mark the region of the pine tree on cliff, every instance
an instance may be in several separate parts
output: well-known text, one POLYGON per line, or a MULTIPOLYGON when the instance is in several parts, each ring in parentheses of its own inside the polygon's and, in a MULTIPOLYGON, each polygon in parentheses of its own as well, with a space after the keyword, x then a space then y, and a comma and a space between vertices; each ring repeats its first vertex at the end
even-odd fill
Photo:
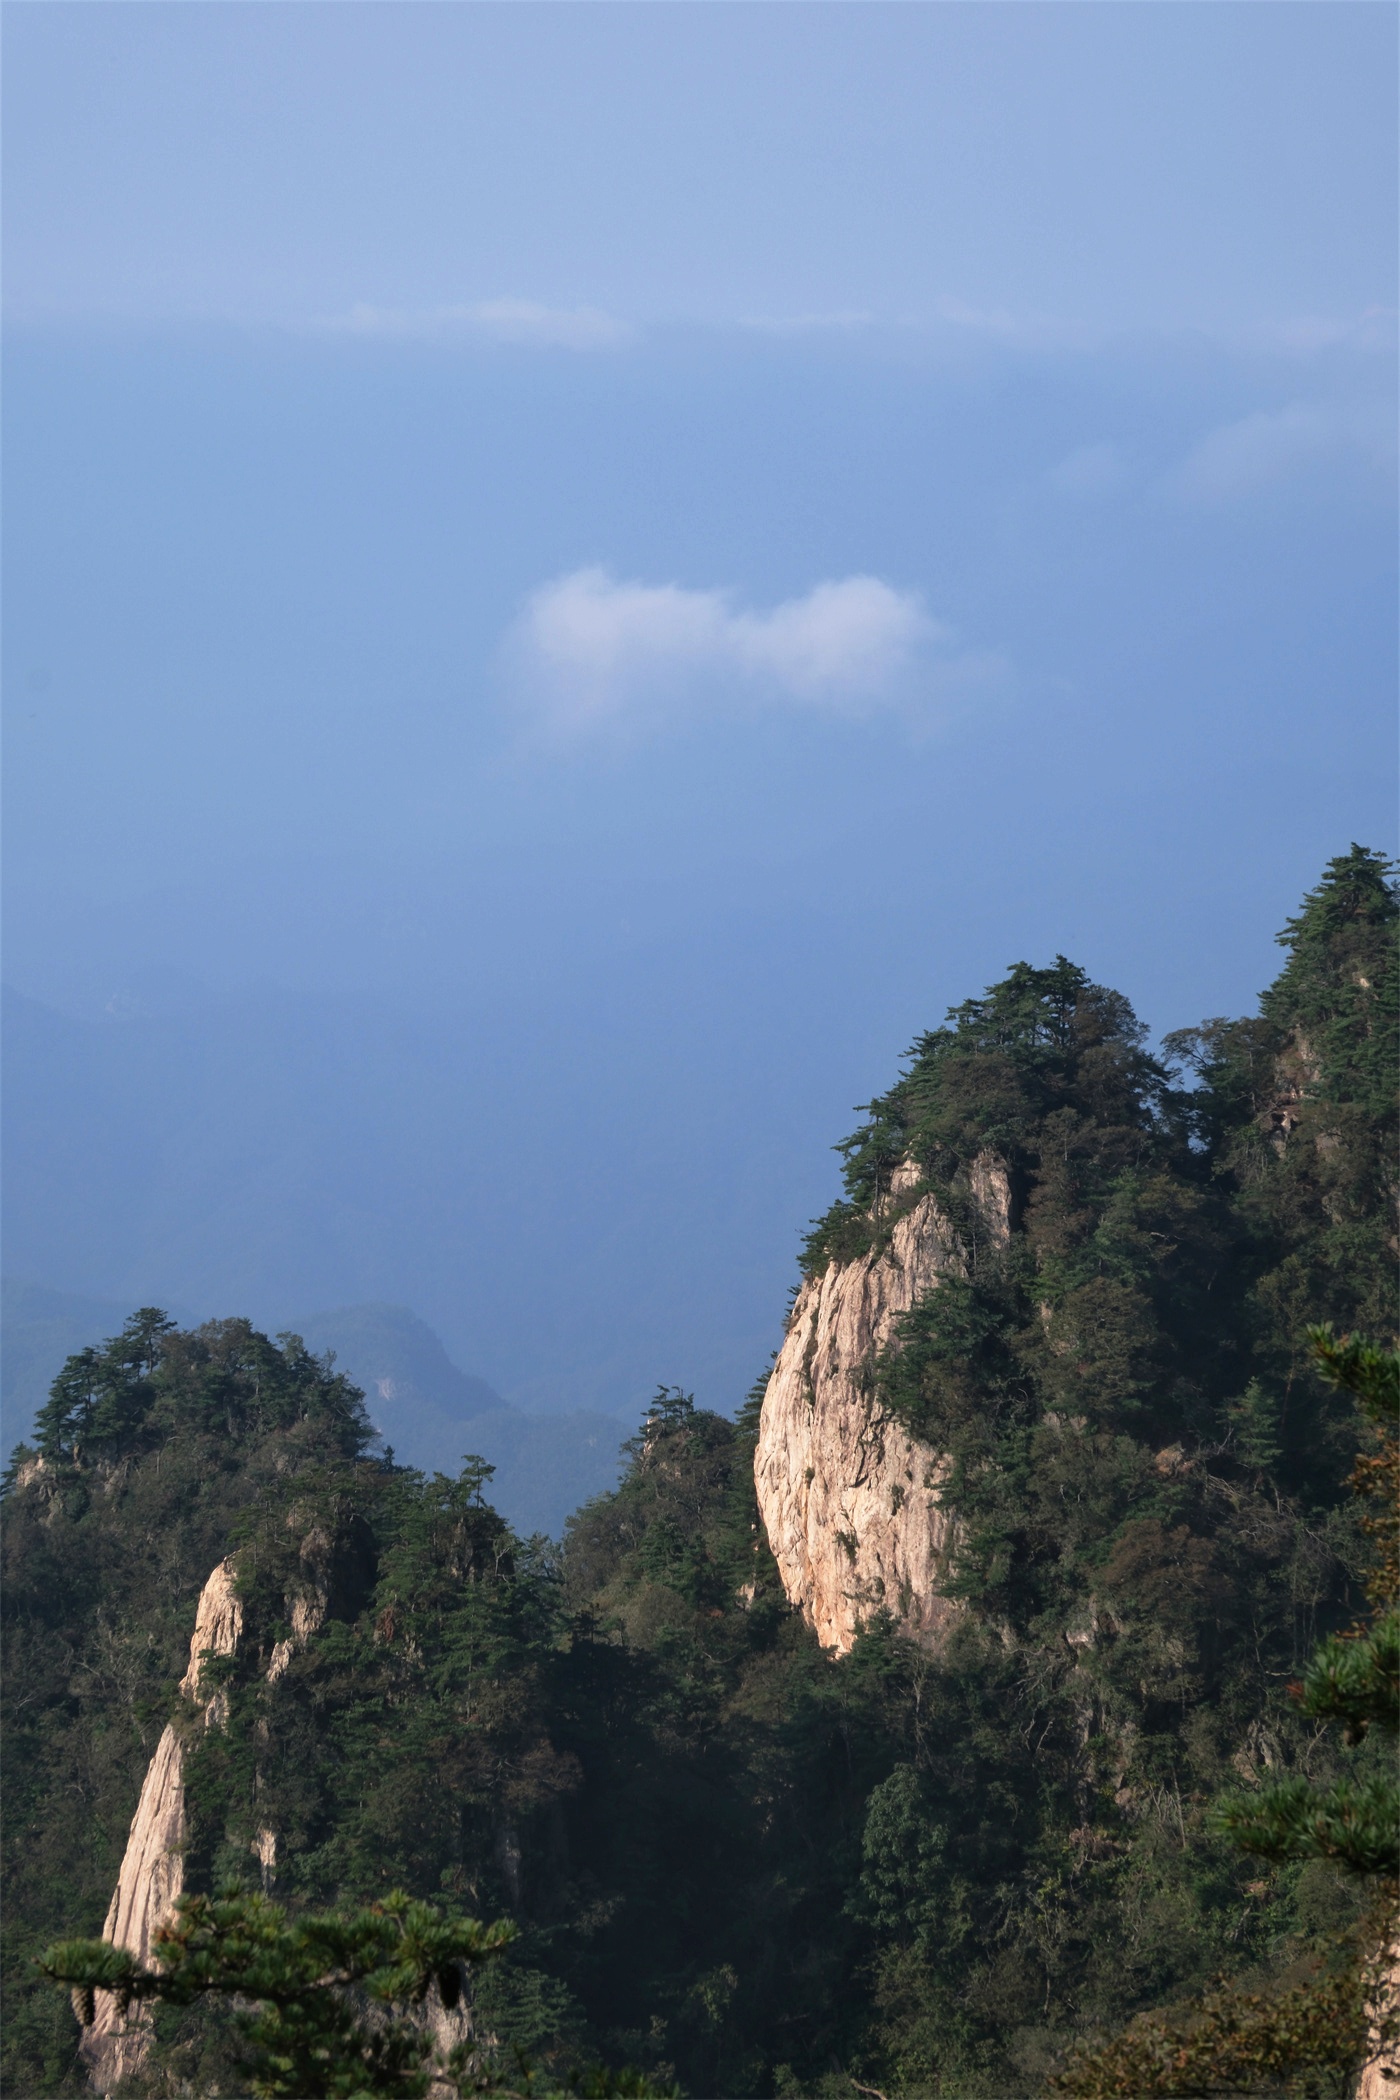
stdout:
MULTIPOLYGON (((1330 1400, 1301 1337, 1319 1320, 1330 1320, 1339 1332, 1392 1333, 1396 1327, 1397 1089, 1400 1072, 1400 902, 1391 867, 1380 854, 1355 845, 1333 861, 1278 937, 1289 958, 1253 1020, 1211 1021, 1167 1038, 1168 1048, 1196 1067, 1202 1083, 1193 1104, 1202 1136, 1249 1240, 1239 1256, 1250 1274, 1246 1316, 1257 1373, 1275 1395, 1294 1446, 1310 1412, 1335 1425, 1348 1419, 1330 1400)), ((1305 1439, 1298 1451, 1300 1485, 1321 1453, 1305 1439)), ((1338 1443, 1333 1461, 1343 1475, 1350 1456, 1338 1443)))
POLYGON ((1354 1399, 1370 1438, 1352 1474, 1352 1488, 1368 1507, 1362 1522, 1377 1548, 1368 1588, 1370 1620, 1319 1644, 1293 1696, 1311 1719, 1340 1725, 1353 1751, 1380 1739, 1386 1748, 1359 1772, 1321 1787, 1300 1774, 1251 1794, 1226 1796, 1215 1822, 1246 1852, 1280 1867, 1325 1859, 1375 1887, 1375 1900, 1357 1946, 1337 1948, 1341 1964, 1291 1991, 1272 1996, 1220 1986, 1186 2019, 1148 2015, 1105 2048, 1082 2051, 1051 2088, 1065 2100, 1139 2100, 1288 2089, 1349 2091, 1364 2059, 1369 2059, 1377 2091, 1400 2089, 1400 2006, 1394 1969, 1400 1863, 1400 1790, 1393 1745, 1400 1728, 1400 1355, 1319 1326, 1308 1340, 1324 1378, 1354 1399))
POLYGON ((419 2100, 494 2094, 503 2100, 550 2100, 567 2092, 592 2100, 672 2100, 674 2088, 653 2084, 640 2074, 596 2068, 560 2077, 523 2059, 510 2063, 456 2014, 473 1973, 516 1938, 516 1928, 505 1920, 487 1927, 395 1890, 370 1907, 290 1918, 280 1905, 233 1887, 216 1896, 183 1896, 173 1922, 155 1935, 160 1960, 149 1967, 104 1940, 60 1942, 47 1950, 38 1965, 52 1981, 69 1990, 81 2024, 92 2023, 96 1991, 112 1991, 128 2009, 213 2003, 231 2012, 252 2092, 261 2100, 419 2100))
MULTIPOLYGON (((1372 1730, 1393 1739, 1400 1728, 1400 1353, 1380 1350, 1353 1336, 1339 1343, 1329 1327, 1317 1327, 1309 1336, 1324 1376, 1356 1401, 1375 1442, 1358 1460, 1351 1481, 1370 1506, 1362 1524, 1377 1546, 1376 1564, 1366 1588, 1372 1609, 1369 1621, 1321 1642, 1294 1694, 1302 1711, 1313 1719, 1342 1725, 1348 1745, 1361 1745, 1372 1730)), ((1245 1850, 1278 1864, 1317 1857, 1335 1860, 1352 1873, 1394 1881, 1400 1869, 1400 1786, 1392 1756, 1380 1770, 1321 1789, 1301 1777, 1273 1785, 1256 1798, 1234 1796, 1221 1807, 1221 1824, 1245 1850)))

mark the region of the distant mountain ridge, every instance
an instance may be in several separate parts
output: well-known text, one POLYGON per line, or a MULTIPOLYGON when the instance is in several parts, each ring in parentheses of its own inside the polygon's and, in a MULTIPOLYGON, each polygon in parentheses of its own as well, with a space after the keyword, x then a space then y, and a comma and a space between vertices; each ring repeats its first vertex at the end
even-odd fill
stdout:
POLYGON ((518 1532, 561 1535, 566 1517, 583 1502, 617 1485, 621 1439, 630 1426, 620 1417, 586 1409, 536 1415, 512 1406, 484 1380, 460 1371, 433 1330, 407 1307, 373 1302, 318 1314, 298 1326, 304 1340, 317 1353, 333 1350, 338 1364, 365 1393, 369 1415, 398 1460, 424 1470, 456 1474, 467 1453, 482 1457, 495 1468, 491 1499, 518 1532))
MULTIPOLYGON (((381 1420, 501 1459, 429 1475, 385 1464, 358 1385, 302 1343, 232 1317, 182 1331, 148 1315, 60 1378, 0 1502, 4 1571, 5 2092, 77 2096, 84 2056, 105 2093, 122 2039, 105 2012, 84 2035, 34 1959, 61 1934, 111 1932, 83 1972, 98 1988, 116 1941, 140 1957, 177 1888, 200 1895, 256 1873, 295 1916, 398 1884, 520 1925, 475 2030, 547 2066, 564 2052, 663 2067, 667 2086, 734 2100, 1146 2094, 1290 2086, 1372 2100, 1387 2066, 1372 2044, 1389 2011, 1374 1980, 1394 1936, 1383 1889, 1398 1814, 1389 1731, 1394 1532, 1356 1509, 1355 1485, 1394 1509, 1391 1444, 1373 1444, 1332 1364, 1391 1384, 1391 1352, 1335 1338, 1393 1332, 1400 900, 1387 862, 1360 846, 1331 862, 1281 936, 1288 962, 1253 1014, 1175 1031, 1155 1056, 1127 999, 1066 958, 1020 964, 925 1033, 841 1149, 845 1190, 807 1235, 783 1350, 734 1420, 670 1386, 655 1393, 618 1488, 580 1509, 556 1554, 515 1536, 492 1503, 582 1481, 556 1420, 490 1406, 408 1308, 354 1304, 304 1324, 379 1394, 381 1420)), ((246 2091, 218 2022, 197 2006, 137 2037, 153 2091, 246 2091)))
MULTIPOLYGON (((398 1460, 427 1472, 457 1473, 468 1452, 493 1465, 492 1500, 519 1532, 560 1535, 571 1511, 617 1484, 620 1442, 631 1425, 621 1417, 587 1409, 536 1415, 511 1406, 491 1385, 454 1365, 438 1335, 408 1307, 379 1302, 342 1307, 288 1323, 318 1355, 333 1351, 338 1365, 365 1392, 368 1414, 398 1460)), ((0 1428, 5 1456, 28 1435, 35 1414, 66 1357, 117 1332, 134 1307, 7 1278, 0 1296, 0 1428)))
POLYGON ((438 1335, 408 1307, 381 1302, 343 1307, 313 1315, 296 1326, 309 1347, 318 1354, 333 1351, 339 1364, 365 1392, 368 1409, 382 1435, 405 1461, 421 1466, 439 1463, 441 1438, 463 1420, 504 1409, 509 1405, 489 1383, 462 1371, 452 1361, 438 1335))

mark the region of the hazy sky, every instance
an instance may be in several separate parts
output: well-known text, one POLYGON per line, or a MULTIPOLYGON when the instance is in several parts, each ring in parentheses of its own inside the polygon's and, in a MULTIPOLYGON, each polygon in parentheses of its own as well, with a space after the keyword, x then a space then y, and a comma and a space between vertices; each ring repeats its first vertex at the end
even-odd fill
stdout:
POLYGON ((1331 853, 1395 842, 1395 13, 1382 5, 11 5, 5 10, 7 979, 51 1008, 12 1051, 7 1265, 50 1286, 268 1317, 371 1297, 407 1301, 503 1391, 624 1406, 661 1377, 734 1401, 777 1333, 797 1230, 834 1188, 830 1147, 918 1031, 1016 960, 1067 952, 1128 993, 1157 1030, 1247 1006, 1277 966, 1271 937, 1331 853))
POLYGON ((924 325, 952 315, 974 326, 1282 330, 1314 322, 1346 325, 1389 296, 1393 225, 1394 10, 1381 5, 419 6, 39 5, 7 9, 8 297, 14 317, 336 322, 365 307, 414 328, 451 309, 513 300, 607 315, 616 323, 785 321, 853 315, 924 325))

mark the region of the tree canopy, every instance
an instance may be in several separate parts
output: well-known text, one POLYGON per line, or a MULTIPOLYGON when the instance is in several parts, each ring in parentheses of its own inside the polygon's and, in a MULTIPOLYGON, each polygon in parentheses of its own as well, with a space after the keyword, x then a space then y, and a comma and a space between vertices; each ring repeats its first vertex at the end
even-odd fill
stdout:
MULTIPOLYGON (((1173 2009, 1254 2071, 1256 2092, 1342 2091, 1363 2016, 1367 1875, 1384 1850, 1394 1636, 1373 1591, 1395 1552, 1367 1395, 1395 1332, 1395 895, 1385 863, 1359 848, 1331 864, 1284 932, 1285 968, 1253 1016, 1183 1030, 1154 1052, 1127 1002, 1069 961, 1018 966, 923 1037, 843 1150, 846 1193, 807 1241, 807 1271, 880 1252, 903 1209, 932 1191, 960 1239, 963 1269, 915 1306, 873 1376, 880 1401, 951 1459, 956 1628, 935 1656, 876 1617, 837 1664, 785 1598, 754 1500, 753 1454, 763 1379, 732 1420, 668 1385, 647 1405, 619 1487, 576 1512, 562 1544, 517 1538, 491 1506, 488 1466, 425 1478, 376 1449, 358 1392, 299 1342, 229 1319, 183 1333, 153 1310, 68 1362, 4 1489, 6 2020, 0 2047, 8 2089, 40 2096, 84 2090, 73 2012, 33 1963, 46 1947, 100 1930, 145 1767, 166 1722, 184 1728, 190 1949, 226 1902, 298 1962, 328 1917, 386 1917, 401 1900, 447 1918, 509 1919, 515 1936, 469 1970, 465 2000, 504 2077, 522 2054, 556 2085, 580 2062, 699 2093, 849 2100, 853 2088, 963 2100, 1037 2091, 1140 2016, 1126 2091, 1237 2090, 1192 2086, 1173 2009), (204 1579, 233 1556, 245 1631, 220 1668, 220 1726, 193 1727, 177 1694, 204 1579), (987 1163, 1006 1178, 1005 1231, 987 1225, 987 1163), (1311 2064, 1286 2039, 1309 2020, 1320 2035, 1311 2064)), ((155 2003, 146 2095, 240 2090, 235 2028, 198 1990, 155 2003)))

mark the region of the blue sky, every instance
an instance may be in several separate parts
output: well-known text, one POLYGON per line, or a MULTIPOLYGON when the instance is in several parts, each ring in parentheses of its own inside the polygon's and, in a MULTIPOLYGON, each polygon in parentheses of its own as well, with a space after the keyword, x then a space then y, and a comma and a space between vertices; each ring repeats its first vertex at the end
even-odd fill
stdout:
POLYGON ((1395 26, 1391 9, 1368 5, 614 6, 225 5, 19 5, 8 9, 9 299, 15 314, 288 322, 342 319, 362 308, 413 320, 504 300, 609 313, 619 325, 801 320, 863 313, 892 324, 981 315, 997 327, 1264 329, 1349 321, 1389 293, 1395 26))
POLYGON ((1394 842, 1395 14, 1383 6, 17 6, 6 9, 7 980, 32 1002, 12 1037, 6 1267, 49 1286, 278 1319, 364 1298, 407 1301, 439 1328, 464 1366, 539 1404, 629 1405, 661 1378, 732 1405, 777 1337, 798 1229, 835 1187, 830 1148, 918 1030, 1022 956, 1074 955, 1161 1029, 1248 1006, 1277 966, 1272 936, 1331 853, 1394 842))

